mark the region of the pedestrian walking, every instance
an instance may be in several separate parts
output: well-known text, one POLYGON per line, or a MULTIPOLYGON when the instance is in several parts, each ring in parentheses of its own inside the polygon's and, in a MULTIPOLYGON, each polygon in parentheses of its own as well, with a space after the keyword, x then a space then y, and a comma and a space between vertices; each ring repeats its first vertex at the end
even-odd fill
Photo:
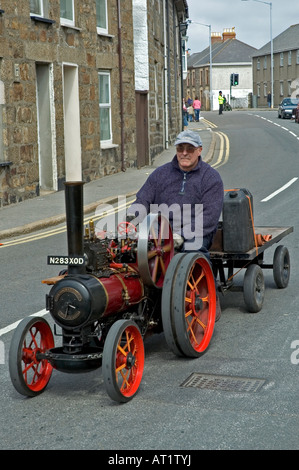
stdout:
POLYGON ((194 102, 193 100, 193 104, 195 120, 197 123, 199 120, 200 111, 201 107, 201 102, 196 95, 194 102))
POLYGON ((189 122, 193 122, 194 118, 194 109, 192 105, 191 105, 187 108, 188 112, 189 122))
POLYGON ((271 106, 271 94, 269 91, 267 95, 267 101, 269 109, 271 106))
POLYGON ((222 91, 219 91, 218 101, 219 105, 219 115, 223 114, 223 111, 224 99, 222 95, 222 91))
POLYGON ((185 102, 185 98, 183 98, 183 122, 184 130, 186 130, 188 125, 188 112, 187 107, 185 102))

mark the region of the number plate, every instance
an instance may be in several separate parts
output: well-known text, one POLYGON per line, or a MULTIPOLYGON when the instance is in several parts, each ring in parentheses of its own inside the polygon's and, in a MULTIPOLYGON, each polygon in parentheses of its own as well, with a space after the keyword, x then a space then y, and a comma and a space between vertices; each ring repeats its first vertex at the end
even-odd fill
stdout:
POLYGON ((53 256, 49 255, 47 258, 47 264, 50 265, 57 265, 80 266, 84 265, 85 260, 84 257, 80 256, 53 256))

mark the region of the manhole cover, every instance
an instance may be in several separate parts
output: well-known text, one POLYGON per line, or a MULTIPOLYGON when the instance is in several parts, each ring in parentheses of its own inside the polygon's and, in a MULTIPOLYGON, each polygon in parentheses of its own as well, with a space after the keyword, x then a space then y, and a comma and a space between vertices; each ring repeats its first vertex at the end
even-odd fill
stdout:
POLYGON ((232 376, 216 375, 200 373, 192 373, 181 385, 181 387, 188 387, 221 391, 240 392, 256 392, 263 386, 266 381, 264 379, 252 378, 236 377, 232 376))

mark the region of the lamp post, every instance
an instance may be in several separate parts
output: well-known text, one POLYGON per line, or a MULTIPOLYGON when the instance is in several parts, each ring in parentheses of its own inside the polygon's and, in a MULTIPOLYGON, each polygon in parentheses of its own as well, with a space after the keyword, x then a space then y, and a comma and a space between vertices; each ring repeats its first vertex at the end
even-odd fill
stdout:
POLYGON ((209 29, 209 45, 210 63, 210 109, 212 112, 213 108, 213 97, 212 78, 212 49, 211 30, 211 25, 203 24, 204 23, 195 22, 191 20, 188 20, 188 23, 191 24, 196 24, 208 27, 209 29))
MULTIPOLYGON (((273 72, 273 45, 272 26, 272 2, 268 2, 260 0, 251 0, 259 3, 263 3, 269 5, 270 9, 270 34, 271 54, 271 108, 273 108, 274 102, 274 92, 273 87, 274 83, 273 72)), ((244 1, 251 1, 249 0, 241 0, 244 1)))

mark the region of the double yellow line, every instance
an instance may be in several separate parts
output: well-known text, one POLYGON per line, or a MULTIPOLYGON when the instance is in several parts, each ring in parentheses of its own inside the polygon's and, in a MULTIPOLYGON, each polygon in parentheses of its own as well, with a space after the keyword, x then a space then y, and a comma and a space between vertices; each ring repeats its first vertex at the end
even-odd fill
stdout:
MULTIPOLYGON (((214 168, 218 168, 228 162, 230 150, 230 145, 229 140, 226 134, 222 132, 218 131, 215 131, 215 133, 218 137, 220 141, 219 154, 216 162, 210 165, 214 168)), ((216 129, 217 127, 218 126, 204 118, 204 122, 211 128, 216 129)))
POLYGON ((224 165, 228 162, 230 150, 230 144, 227 135, 222 132, 216 132, 216 133, 220 140, 220 144, 219 153, 217 161, 213 164, 211 164, 212 167, 217 168, 224 165))
MULTIPOLYGON (((0 245, 0 249, 8 247, 22 244, 31 242, 66 232, 66 225, 48 230, 44 231, 41 233, 36 233, 29 235, 16 239, 7 241, 0 245)), ((96 216, 97 215, 91 216, 91 215, 84 217, 83 223, 86 224, 92 218, 94 222, 95 222, 105 217, 114 213, 119 210, 126 208, 131 205, 133 199, 131 199, 125 203, 117 205, 117 208, 108 210, 103 214, 96 216)))

